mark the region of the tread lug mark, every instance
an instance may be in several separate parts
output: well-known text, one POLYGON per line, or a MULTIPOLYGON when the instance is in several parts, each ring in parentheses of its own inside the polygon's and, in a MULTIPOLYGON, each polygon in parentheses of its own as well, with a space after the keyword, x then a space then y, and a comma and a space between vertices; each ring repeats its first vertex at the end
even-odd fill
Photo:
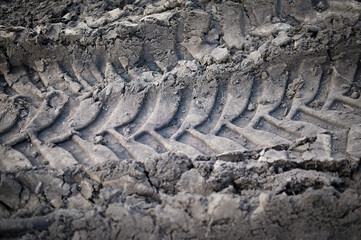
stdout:
POLYGON ((126 92, 122 95, 114 111, 112 112, 110 117, 97 133, 97 135, 103 134, 107 129, 111 129, 123 126, 124 125, 133 121, 141 109, 145 97, 147 93, 149 88, 146 88, 138 92, 132 92, 135 90, 131 87, 132 88, 127 88, 126 92))
POLYGON ((231 123, 227 123, 226 126, 232 131, 244 137, 254 144, 258 145, 261 147, 267 147, 281 145, 289 145, 290 143, 289 141, 276 135, 272 133, 260 130, 255 129, 250 127, 241 128, 231 123))
POLYGON ((102 74, 98 68, 94 63, 90 63, 89 65, 89 69, 92 74, 99 84, 103 84, 104 82, 104 78, 102 74))
POLYGON ((346 88, 346 90, 342 87, 347 86, 351 87, 354 80, 358 65, 360 55, 358 53, 350 52, 339 59, 335 61, 334 65, 332 68, 333 71, 330 84, 330 89, 328 97, 326 102, 323 107, 323 109, 329 109, 336 100, 352 105, 356 107, 361 108, 361 101, 352 99, 345 96, 344 95, 350 90, 346 88))
MULTIPOLYGON (((85 90, 90 91, 92 88, 91 83, 88 82, 84 76, 83 78, 83 73, 85 70, 84 71, 84 66, 80 66, 80 62, 79 64, 77 60, 74 60, 71 64, 72 69, 77 79, 82 85, 85 90)), ((89 74, 91 74, 90 72, 89 74)))
POLYGON ((249 125, 257 124, 258 118, 264 115, 268 114, 278 107, 282 101, 285 91, 289 74, 286 70, 286 64, 281 64, 268 68, 267 71, 270 77, 262 82, 263 86, 264 85, 261 98, 258 105, 254 118, 249 125))
POLYGON ((57 89, 63 90, 70 89, 73 93, 77 94, 82 88, 82 87, 79 83, 74 81, 72 77, 70 77, 67 73, 62 70, 58 62, 52 62, 45 66, 44 62, 38 61, 36 62, 35 63, 36 69, 45 87, 51 86, 56 88, 57 89))
POLYGON ((266 121, 274 125, 279 128, 283 129, 287 132, 297 135, 298 137, 309 136, 316 135, 314 134, 325 132, 326 130, 311 123, 300 121, 283 120, 279 120, 269 115, 264 115, 266 116, 263 116, 266 121))
POLYGON ((114 67, 111 62, 106 62, 105 69, 104 78, 105 76, 105 81, 108 83, 116 81, 127 82, 115 71, 114 67))
POLYGON ((343 127, 347 127, 356 123, 361 122, 361 117, 355 114, 342 112, 343 111, 331 110, 315 110, 301 105, 300 110, 301 111, 307 114, 323 121, 337 126, 343 128, 343 127))
POLYGON ((0 113, 0 134, 3 134, 14 126, 18 119, 19 114, 19 110, 17 109, 12 109, 9 111, 6 110, 0 113))
POLYGON ((46 67, 44 62, 40 60, 34 62, 35 66, 35 70, 36 70, 43 84, 46 88, 49 86, 49 79, 45 74, 44 72, 46 71, 46 67))
POLYGON ((229 122, 225 125, 232 131, 239 134, 247 139, 254 144, 258 145, 262 147, 267 147, 279 145, 288 145, 291 143, 289 141, 272 133, 261 130, 255 129, 254 128, 262 117, 267 115, 280 105, 284 94, 288 78, 288 73, 286 70, 286 65, 282 64, 271 67, 266 71, 270 74, 270 79, 262 81, 262 84, 264 84, 262 95, 260 100, 255 114, 253 118, 247 127, 241 128, 229 122))
POLYGON ((43 97, 43 93, 32 83, 28 76, 28 74, 25 68, 23 67, 18 67, 15 69, 16 73, 11 73, 7 68, 3 73, 6 83, 19 94, 26 96, 32 95, 41 98, 43 97))
POLYGON ((63 134, 51 139, 47 142, 53 143, 57 143, 66 141, 70 138, 85 152, 91 163, 95 164, 102 163, 109 160, 114 161, 119 160, 115 154, 115 153, 106 147, 101 145, 95 145, 88 141, 81 139, 79 136, 75 135, 77 131, 81 130, 89 126, 97 117, 101 111, 105 101, 112 94, 116 94, 123 90, 125 84, 121 82, 113 82, 95 96, 89 96, 89 94, 85 94, 85 100, 83 97, 79 97, 80 103, 74 114, 70 120, 67 125, 67 131, 63 134), (95 97, 99 98, 99 101, 95 101, 94 98, 95 97))
POLYGON ((0 146, 0 165, 3 170, 8 171, 12 171, 19 167, 22 168, 28 168, 32 167, 32 165, 26 156, 25 156, 20 152, 10 147, 6 147, 0 146))
POLYGON ((113 136, 118 142, 118 143, 124 147, 133 158, 137 161, 145 163, 149 160, 153 160, 159 157, 158 153, 155 150, 148 146, 138 142, 130 138, 126 138, 119 133, 113 129, 107 129, 106 132, 113 136))
POLYGON ((85 99, 81 101, 79 106, 76 110, 74 114, 68 123, 66 128, 65 133, 62 134, 49 140, 48 141, 48 142, 55 143, 63 142, 69 139, 75 132, 87 127, 90 124, 94 121, 99 114, 101 110, 103 105, 103 101, 97 101, 97 102, 91 97, 85 99))
MULTIPOLYGON (((212 140, 213 141, 209 141, 211 137, 205 135, 200 133, 196 130, 194 128, 208 119, 216 100, 218 88, 217 82, 214 79, 209 82, 203 80, 200 85, 196 88, 194 94, 194 98, 191 102, 189 111, 184 120, 181 126, 177 131, 171 138, 175 140, 178 138, 186 131, 192 135, 196 138, 204 143, 211 148, 215 148, 215 141, 221 141, 222 137, 212 136, 212 140)), ((237 144, 230 140, 226 142, 233 144, 227 147, 234 149, 235 145, 237 144)), ((241 145, 239 149, 242 149, 241 145)))
POLYGON ((210 133, 215 134, 219 131, 226 122, 232 121, 241 114, 243 113, 247 106, 251 95, 254 78, 247 76, 240 76, 238 80, 238 75, 233 75, 230 82, 227 90, 228 92, 226 102, 218 122, 215 127, 210 133))
POLYGON ((218 153, 228 152, 235 151, 247 151, 247 149, 231 140, 226 138, 217 136, 210 134, 203 134, 199 132, 194 129, 187 129, 187 132, 191 134, 194 137, 201 141, 205 144, 210 148, 218 153))
POLYGON ((104 146, 98 144, 94 144, 88 141, 81 139, 79 136, 75 135, 71 138, 76 144, 80 146, 80 147, 86 154, 90 160, 92 164, 99 164, 103 163, 107 161, 119 161, 118 157, 108 148, 104 146))
POLYGON ((14 138, 5 144, 11 146, 26 140, 28 137, 28 132, 32 132, 36 133, 52 125, 56 120, 61 113, 64 107, 68 100, 68 96, 67 96, 61 91, 55 90, 47 94, 46 98, 43 102, 36 114, 25 126, 23 131, 21 132, 14 138))
POLYGON ((316 96, 318 92, 323 71, 322 67, 326 61, 326 57, 320 57, 316 58, 303 60, 299 69, 300 74, 299 74, 298 78, 293 80, 293 84, 299 81, 302 87, 295 90, 288 88, 287 91, 295 91, 291 107, 286 117, 289 121, 297 112, 299 107, 306 104, 310 103, 316 96))
POLYGON ((58 147, 52 147, 48 146, 40 141, 35 135, 34 133, 28 133, 28 135, 32 143, 35 147, 42 155, 44 159, 48 161, 50 166, 54 168, 61 168, 70 166, 74 165, 78 163, 69 152, 62 148, 58 147))
POLYGON ((93 122, 98 115, 101 110, 103 105, 103 101, 95 101, 94 98, 89 98, 82 100, 77 110, 71 120, 71 124, 75 125, 74 126, 74 130, 80 130, 87 127, 91 122, 93 122))
POLYGON ((361 98, 355 99, 350 98, 345 96, 338 96, 334 98, 336 99, 334 100, 337 100, 344 103, 358 108, 361 109, 361 98))
POLYGON ((163 127, 169 123, 174 117, 178 109, 180 101, 179 90, 175 88, 175 79, 169 76, 162 81, 162 87, 160 90, 161 93, 158 96, 155 108, 149 117, 143 125, 134 135, 135 138, 143 132, 148 131, 157 130, 163 127))
MULTIPOLYGON (((310 102, 314 99, 317 94, 323 71, 322 70, 321 66, 323 66, 326 60, 326 57, 319 57, 315 58, 303 60, 299 69, 302 74, 298 76, 298 78, 293 80, 293 84, 298 81, 302 86, 300 89, 296 89, 293 96, 292 104, 288 113, 284 120, 279 120, 275 118, 270 115, 264 115, 263 118, 270 123, 288 132, 300 136, 298 137, 309 136, 326 131, 326 130, 311 123, 299 121, 291 121, 292 117, 296 114, 300 107, 310 102)), ((295 91, 289 87, 286 91, 295 91)))
POLYGON ((83 88, 83 86, 79 83, 73 80, 73 78, 68 75, 68 74, 64 72, 63 75, 63 79, 68 83, 69 87, 69 88, 72 92, 76 94, 80 92, 83 88))
POLYGON ((155 131, 148 131, 148 133, 160 143, 166 149, 171 152, 174 152, 183 153, 189 157, 192 158, 199 157, 197 156, 203 155, 203 154, 191 146, 188 145, 177 141, 173 139, 167 139, 165 138, 155 131))
POLYGON ((241 4, 232 2, 227 2, 221 5, 221 11, 227 14, 220 14, 226 17, 219 19, 222 26, 224 35, 223 38, 229 48, 236 48, 241 49, 243 45, 244 36, 245 30, 243 26, 248 25, 244 23, 248 19, 244 17, 244 10, 241 4), (231 31, 228 29, 232 29, 231 31))
POLYGON ((201 79, 203 80, 200 85, 197 86, 193 95, 193 99, 189 107, 190 108, 187 115, 184 120, 181 126, 175 134, 171 138, 175 139, 179 137, 183 134, 185 130, 189 128, 193 128, 197 126, 203 122, 206 121, 212 109, 216 99, 217 91, 218 86, 216 81, 212 80, 208 82, 206 79, 201 79))

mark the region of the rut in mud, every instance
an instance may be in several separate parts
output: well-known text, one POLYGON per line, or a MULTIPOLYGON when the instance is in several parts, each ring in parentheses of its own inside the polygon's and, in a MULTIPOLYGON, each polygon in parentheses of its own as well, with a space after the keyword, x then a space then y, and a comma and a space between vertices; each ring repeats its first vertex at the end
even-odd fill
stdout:
POLYGON ((0 218, 0 236, 31 238, 95 238, 101 235, 105 238, 287 238, 338 238, 346 234, 353 238, 360 234, 360 209, 361 107, 361 38, 360 3, 356 1, 269 1, 174 1, 68 2, 17 3, 18 9, 5 2, 1 6, 0 39, 0 218))

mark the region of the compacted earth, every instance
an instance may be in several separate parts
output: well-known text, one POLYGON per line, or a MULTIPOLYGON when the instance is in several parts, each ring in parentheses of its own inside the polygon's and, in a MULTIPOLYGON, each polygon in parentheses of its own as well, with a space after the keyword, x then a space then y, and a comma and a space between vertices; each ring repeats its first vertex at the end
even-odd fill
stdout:
POLYGON ((192 0, 112 0, 4 1, 0 1, 0 238, 9 239, 323 239, 360 239, 361 230, 361 2, 354 0, 192 0))

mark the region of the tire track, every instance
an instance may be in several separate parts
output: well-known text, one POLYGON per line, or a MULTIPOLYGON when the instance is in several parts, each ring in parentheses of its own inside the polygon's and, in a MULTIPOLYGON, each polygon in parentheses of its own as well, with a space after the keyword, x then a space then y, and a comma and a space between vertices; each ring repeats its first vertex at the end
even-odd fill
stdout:
MULTIPOLYGON (((337 67, 348 58, 344 57, 331 62, 331 76, 324 76, 324 70, 328 65, 326 57, 310 57, 300 62, 294 79, 290 79, 292 68, 286 65, 277 65, 267 68, 261 79, 256 81, 255 77, 236 70, 225 84, 210 76, 200 75, 194 83, 191 79, 181 81, 179 69, 163 74, 162 78, 137 69, 129 70, 128 74, 137 80, 129 83, 119 74, 111 62, 104 62, 103 74, 94 63, 90 64, 90 70, 100 85, 107 85, 103 90, 94 90, 93 86, 82 77, 83 71, 79 63, 65 63, 54 62, 42 66, 38 61, 37 70, 44 86, 58 88, 48 94, 35 115, 28 119, 21 131, 4 144, 9 147, 1 149, 2 164, 7 169, 12 169, 16 166, 27 167, 33 166, 25 155, 10 146, 29 140, 47 163, 53 167, 62 167, 82 163, 93 165, 120 160, 114 149, 105 141, 109 137, 128 152, 131 157, 138 161, 145 163, 159 157, 159 145, 165 151, 182 153, 192 158, 202 155, 225 154, 229 152, 245 152, 252 149, 286 146, 290 147, 298 138, 317 136, 316 142, 324 153, 323 159, 332 159, 332 153, 334 148, 333 137, 342 134, 338 129, 348 128, 361 121, 361 117, 353 113, 330 109, 335 102, 341 102, 360 109, 359 98, 351 98, 351 88, 355 89, 354 84, 358 66, 359 55, 353 55, 348 68, 342 69, 337 67), (68 94, 80 95, 72 102, 69 115, 56 126, 61 134, 54 133, 43 142, 37 137, 38 133, 52 126, 62 113, 63 109, 69 100, 68 94), (311 107, 312 102, 317 98, 323 77, 329 78, 329 89, 327 99, 321 110, 311 107), (284 118, 274 117, 272 113, 278 109, 285 99, 290 103, 284 118), (62 148, 59 143, 71 141, 82 154, 62 148), (257 104, 250 120, 245 119, 245 113, 256 100, 257 104), (234 122, 239 118, 248 122, 244 127, 237 126, 234 122), (303 114, 309 116, 310 122, 295 119, 303 114), (224 129, 238 135, 239 139, 223 133, 224 129), (171 128, 174 134, 167 136, 162 133, 171 128), (257 83, 261 83, 259 92, 254 90, 257 83), (324 127, 318 126, 317 120, 326 123, 324 127), (72 66, 69 74, 64 66, 72 66), (66 88, 72 89, 71 93, 64 93, 66 88), (104 110, 111 108, 109 112, 104 110)), ((5 108, 1 113, 1 133, 8 131, 19 121, 19 110, 15 107, 13 113, 5 108)), ((352 153, 358 152, 349 139, 357 140, 359 130, 355 125, 349 133, 349 137, 339 142, 336 149, 352 153)), ((19 68, 15 78, 26 77, 26 68, 19 68)), ((16 95, 6 100, 13 105, 21 96, 16 95)), ((38 92, 31 92, 32 96, 37 96, 38 92)))

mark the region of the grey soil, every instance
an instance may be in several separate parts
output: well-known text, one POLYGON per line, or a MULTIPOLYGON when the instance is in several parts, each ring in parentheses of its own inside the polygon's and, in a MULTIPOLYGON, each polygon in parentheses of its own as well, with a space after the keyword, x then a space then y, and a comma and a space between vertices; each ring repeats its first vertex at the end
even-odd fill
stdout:
POLYGON ((0 9, 0 238, 9 239, 301 239, 359 239, 361 235, 361 47, 361 2, 353 0, 249 0, 229 1, 183 0, 63 1, 1 1, 0 9))

